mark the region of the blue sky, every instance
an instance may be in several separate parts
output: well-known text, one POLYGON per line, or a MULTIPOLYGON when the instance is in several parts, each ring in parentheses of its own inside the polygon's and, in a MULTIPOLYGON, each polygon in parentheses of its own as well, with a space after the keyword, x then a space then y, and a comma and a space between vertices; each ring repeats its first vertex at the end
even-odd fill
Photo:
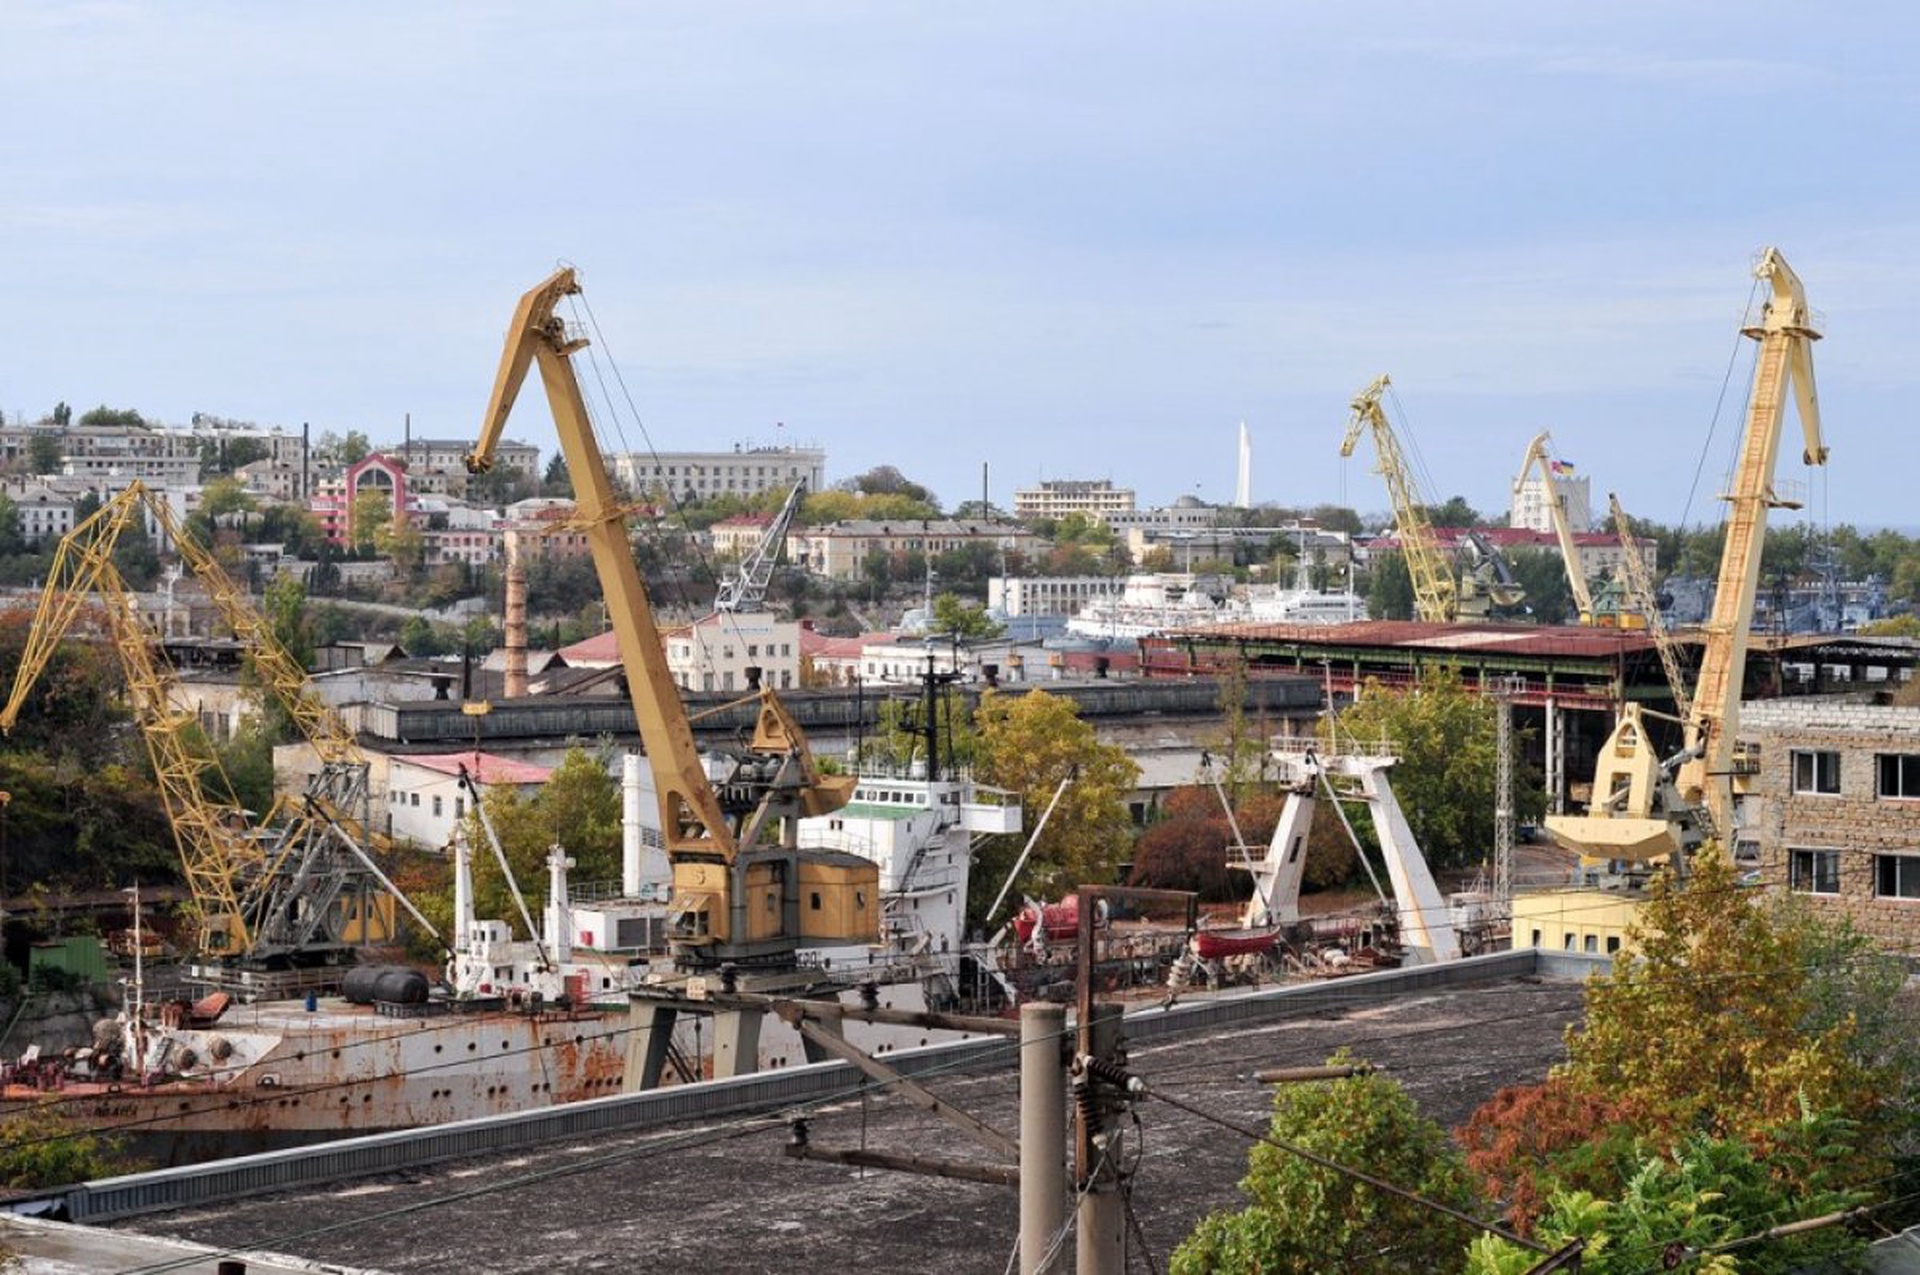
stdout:
MULTIPOLYGON (((397 439, 406 412, 420 436, 473 435, 515 298, 562 260, 573 263, 642 420, 621 433, 664 450, 789 439, 825 445, 834 478, 891 462, 953 503, 974 496, 988 461, 996 500, 1041 477, 1111 477, 1151 502, 1232 496, 1238 422, 1253 431, 1255 500, 1386 506, 1370 452, 1344 465, 1335 454, 1352 394, 1387 370, 1430 493, 1495 508, 1536 430, 1635 512, 1666 522, 1718 517, 1713 496, 1739 426, 1750 345, 1735 336, 1758 247, 1780 245, 1827 323, 1815 357, 1832 463, 1810 482, 1813 514, 1827 522, 1910 523, 1920 445, 1911 426, 1920 111, 1912 68, 1920 11, 1899 4, 1169 3, 355 4, 0 2, 0 43, 11 105, 0 125, 0 410, 37 417, 60 398, 183 421, 196 412, 397 439), (1739 345, 1728 402, 1714 407, 1739 345)), ((509 433, 551 448, 541 399, 529 395, 509 433)))

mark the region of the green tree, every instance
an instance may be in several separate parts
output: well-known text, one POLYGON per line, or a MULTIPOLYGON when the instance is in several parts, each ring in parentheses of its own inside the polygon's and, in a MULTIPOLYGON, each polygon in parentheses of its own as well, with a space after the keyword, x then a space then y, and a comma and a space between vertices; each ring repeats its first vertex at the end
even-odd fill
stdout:
POLYGON ((62 468, 65 458, 63 443, 59 436, 49 433, 35 433, 30 439, 28 447, 28 467, 33 474, 42 476, 58 473, 62 468))
MULTIPOLYGON (((1126 800, 1138 781, 1139 769, 1120 746, 1101 744, 1072 701, 1037 690, 1019 695, 988 692, 975 712, 976 772, 982 782, 1018 793, 1034 819, 1046 808, 1062 779, 1072 776, 1015 887, 1039 895, 1057 894, 1084 884, 1108 884, 1132 837, 1126 800)), ((996 838, 975 862, 983 879, 997 880, 1009 870, 1024 840, 1019 837, 996 838)), ((981 896, 968 904, 973 909, 992 900, 981 896)))
POLYGON ((1436 527, 1475 527, 1483 524, 1483 516, 1460 495, 1454 495, 1440 505, 1429 508, 1428 514, 1431 524, 1436 527))
POLYGON ((24 540, 18 507, 10 497, 0 494, 0 558, 11 557, 24 553, 28 550, 24 540))
POLYGON ((161 565, 159 556, 148 533, 145 518, 137 515, 129 521, 116 543, 112 557, 115 565, 125 583, 132 589, 143 590, 150 588, 160 575, 161 565))
POLYGON ((363 431, 349 430, 334 448, 337 459, 344 465, 356 464, 370 453, 372 449, 367 435, 363 431))
MULTIPOLYGON (((1417 686, 1407 691, 1390 691, 1369 680, 1357 702, 1338 715, 1338 735, 1367 746, 1383 742, 1401 759, 1389 775, 1399 802, 1429 864, 1439 870, 1480 864, 1492 845, 1496 774, 1494 701, 1466 689, 1457 671, 1444 667, 1425 672, 1417 686)), ((1544 808, 1544 797, 1524 766, 1516 766, 1515 794, 1516 812, 1523 821, 1538 818, 1544 808)))
POLYGON ((1376 620, 1404 620, 1412 618, 1416 601, 1409 568, 1404 554, 1399 552, 1375 553, 1368 572, 1367 602, 1369 617, 1376 620))
POLYGON ((72 407, 63 400, 57 402, 48 417, 49 422, 63 429, 71 425, 73 417, 72 407))
MULTIPOLYGON (((1841 1226, 1763 1242, 1752 1240, 1783 1221, 1822 1216, 1855 1207, 1869 1198, 1862 1192, 1826 1184, 1782 1187, 1776 1168, 1738 1139, 1716 1139, 1697 1133, 1687 1137, 1669 1154, 1640 1149, 1629 1157, 1616 1198, 1603 1198, 1581 1190, 1556 1190, 1545 1213, 1533 1230, 1533 1239, 1554 1251, 1577 1239, 1583 1242, 1581 1270, 1588 1275, 1630 1275, 1667 1267, 1666 1254, 1681 1251, 1687 1271, 1723 1275, 1852 1269, 1864 1242, 1841 1226)), ((1831 1121, 1810 1116, 1784 1135, 1780 1153, 1837 1162, 1849 1150, 1850 1137, 1831 1121)), ((1539 1262, 1539 1254, 1491 1235, 1483 1235, 1470 1244, 1466 1275, 1523 1275, 1539 1262)))
POLYGON ((62 1116, 50 1098, 47 1108, 23 1110, 0 1123, 0 1183, 17 1192, 63 1186, 130 1172, 136 1167, 124 1154, 119 1142, 81 1129, 62 1116))
POLYGON ((1567 575, 1564 561, 1557 551, 1519 550, 1510 555, 1509 562, 1516 581, 1525 591, 1524 607, 1533 621, 1543 624, 1562 624, 1574 619, 1571 587, 1567 575))
MULTIPOLYGON (((1311 1275, 1333 1271, 1361 1275, 1457 1269, 1444 1255, 1461 1253, 1476 1233, 1471 1227, 1439 1211, 1382 1191, 1265 1141, 1253 1147, 1241 1189, 1250 1199, 1243 1211, 1211 1214, 1173 1253, 1171 1275, 1212 1275, 1221 1271, 1311 1275)), ((1482 1207, 1462 1158, 1439 1126, 1422 1116, 1400 1084, 1376 1074, 1331 1081, 1278 1086, 1270 1130, 1272 1137, 1403 1187, 1431 1200, 1471 1214, 1482 1207)), ((1351 1061, 1342 1053, 1329 1062, 1351 1061)))
POLYGON ((355 496, 350 511, 350 541, 353 548, 362 551, 372 550, 381 531, 393 520, 392 494, 376 487, 366 487, 355 496))
POLYGON ((546 468, 542 481, 541 494, 547 496, 566 496, 572 494, 572 483, 564 453, 557 449, 546 468))
POLYGON ((116 409, 107 407, 103 404, 82 414, 77 423, 82 427, 142 427, 147 423, 140 413, 132 409, 116 409))
POLYGON ((1795 900, 1773 906, 1739 885, 1733 865, 1711 847, 1697 856, 1684 886, 1662 874, 1628 935, 1635 957, 1587 983, 1585 1020, 1568 1032, 1568 1061, 1543 1083, 1505 1090, 1475 1114, 1462 1133, 1471 1163, 1491 1193, 1514 1202, 1517 1225, 1575 1192, 1620 1201, 1653 1154, 1680 1165, 1678 1146, 1738 1143, 1766 1164, 1774 1195, 1767 1207, 1784 1217, 1808 1195, 1881 1185, 1914 1120, 1913 1032, 1895 1002, 1905 976, 1896 958, 1877 953, 1856 932, 1816 920, 1795 900))
POLYGON ((967 603, 953 593, 943 593, 934 597, 931 632, 956 635, 963 639, 991 638, 999 635, 1003 628, 988 616, 984 608, 967 603))
MULTIPOLYGON (((607 758, 574 746, 546 782, 530 799, 508 786, 494 786, 485 790, 486 808, 512 870, 531 907, 538 909, 546 899, 548 849, 557 844, 576 862, 570 878, 583 882, 612 880, 619 875, 621 847, 621 802, 618 784, 609 772, 607 758)), ((477 817, 469 813, 466 832, 474 853, 474 896, 477 916, 508 919, 518 934, 523 929, 477 817)), ((437 902, 451 916, 451 895, 437 902)))
POLYGON ((896 496, 933 509, 937 512, 939 507, 937 500, 929 489, 908 479, 893 465, 881 465, 838 484, 839 488, 868 496, 896 496))

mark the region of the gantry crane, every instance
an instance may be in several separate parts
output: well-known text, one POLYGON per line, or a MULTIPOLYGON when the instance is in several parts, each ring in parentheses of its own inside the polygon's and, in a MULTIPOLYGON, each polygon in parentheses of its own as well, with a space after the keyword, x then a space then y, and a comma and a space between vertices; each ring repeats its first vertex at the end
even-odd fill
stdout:
POLYGON ((764 597, 785 538, 805 494, 806 484, 803 478, 795 484, 771 522, 753 547, 742 559, 735 572, 722 581, 716 597, 715 611, 725 613, 754 613, 764 609, 764 597))
POLYGON ((1812 341, 1819 340, 1801 282, 1776 249, 1766 248, 1754 272, 1771 289, 1759 319, 1740 330, 1759 345, 1744 430, 1728 499, 1730 507, 1713 611, 1707 625, 1699 675, 1685 721, 1685 748, 1664 762, 1654 751, 1638 706, 1628 704, 1601 752, 1588 815, 1549 818, 1546 826, 1555 839, 1593 859, 1644 862, 1672 858, 1684 865, 1684 856, 1710 837, 1721 840, 1723 852, 1731 852, 1734 755, 1739 703, 1764 540, 1767 509, 1796 505, 1775 495, 1773 477, 1789 390, 1795 399, 1804 436, 1803 463, 1817 466, 1826 460, 1811 357, 1812 341))
POLYGON ((343 723, 307 691, 304 670, 213 557, 186 532, 163 499, 136 481, 61 539, 8 702, 0 712, 0 732, 10 732, 33 686, 90 596, 100 597, 173 826, 184 874, 201 914, 200 948, 204 954, 254 965, 318 963, 342 959, 352 947, 393 938, 392 897, 413 910, 366 853, 366 761, 343 723), (177 707, 171 670, 153 652, 159 636, 139 621, 132 594, 113 565, 112 554, 127 528, 138 518, 150 517, 202 583, 233 632, 247 647, 256 675, 314 747, 323 764, 303 799, 281 798, 258 826, 237 805, 216 760, 196 746, 186 730, 194 718, 177 707))
POLYGON ((1563 498, 1558 489, 1549 459, 1551 440, 1548 432, 1543 431, 1532 439, 1524 455, 1517 482, 1524 486, 1530 471, 1539 474, 1568 581, 1581 625, 1593 625, 1596 621, 1592 593, 1574 541, 1563 498))
POLYGON ((798 819, 839 809, 851 794, 853 778, 819 772, 797 724, 770 689, 760 689, 753 740, 718 784, 709 779, 666 661, 657 625, 632 550, 623 506, 617 501, 571 360, 588 342, 569 329, 555 307, 581 289, 571 268, 558 271, 522 297, 512 321, 478 440, 466 463, 472 472, 486 472, 527 372, 537 364, 576 497, 579 523, 589 544, 623 662, 640 735, 655 778, 663 840, 674 875, 669 938, 681 967, 700 968, 723 964, 791 967, 802 939, 873 940, 878 934, 878 868, 870 860, 798 849, 798 819))
POLYGON ((1439 546, 1428 513, 1380 400, 1390 384, 1390 378, 1383 373, 1352 401, 1350 418, 1339 453, 1343 458, 1351 457, 1362 430, 1371 430, 1376 448, 1379 472, 1386 480, 1396 520, 1396 535, 1408 565, 1415 596, 1415 611, 1421 621, 1452 622, 1461 614, 1459 590, 1450 563, 1439 546))

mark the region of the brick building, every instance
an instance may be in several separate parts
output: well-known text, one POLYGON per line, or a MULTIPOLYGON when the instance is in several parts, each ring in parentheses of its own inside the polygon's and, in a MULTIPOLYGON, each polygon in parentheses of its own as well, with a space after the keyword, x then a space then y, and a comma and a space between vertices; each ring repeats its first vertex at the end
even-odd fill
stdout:
POLYGON ((1757 747, 1757 768, 1746 780, 1738 837, 1743 856, 1757 856, 1763 880, 1807 898, 1819 912, 1847 916, 1863 932, 1884 943, 1906 947, 1920 934, 1920 709, 1813 699, 1791 699, 1743 703, 1738 733, 1743 744, 1757 747))

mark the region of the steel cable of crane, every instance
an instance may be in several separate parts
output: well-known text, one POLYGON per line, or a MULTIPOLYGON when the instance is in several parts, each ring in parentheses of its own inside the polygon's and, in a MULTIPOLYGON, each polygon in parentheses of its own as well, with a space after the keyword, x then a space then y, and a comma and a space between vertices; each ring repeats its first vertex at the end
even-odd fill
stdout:
MULTIPOLYGON (((1745 333, 1736 327, 1735 337, 1709 424, 1709 430, 1700 450, 1679 525, 1683 531, 1686 526, 1724 406, 1745 333)), ((1751 283, 1749 297, 1741 316, 1741 327, 1745 324, 1747 315, 1751 312, 1760 288, 1760 279, 1756 276, 1751 283)), ((1749 389, 1752 377, 1750 372, 1749 389)))
MULTIPOLYGON (((608 366, 639 432, 657 468, 660 457, 614 354, 604 335, 586 293, 583 288, 568 300, 578 313, 584 311, 595 342, 588 346, 589 358, 608 404, 624 454, 631 455, 634 451, 619 424, 619 414, 599 368, 599 362, 593 351, 597 348, 605 349, 608 366)), ((698 538, 690 535, 685 538, 697 564, 717 579, 717 574, 698 538)), ((668 503, 679 520, 682 531, 686 529, 686 508, 671 484, 662 484, 668 503)), ((696 609, 683 581, 675 580, 675 590, 680 608, 690 611, 696 609)), ((637 499, 641 493, 636 491, 631 494, 637 499)), ((603 444, 603 463, 607 450, 603 444)))

